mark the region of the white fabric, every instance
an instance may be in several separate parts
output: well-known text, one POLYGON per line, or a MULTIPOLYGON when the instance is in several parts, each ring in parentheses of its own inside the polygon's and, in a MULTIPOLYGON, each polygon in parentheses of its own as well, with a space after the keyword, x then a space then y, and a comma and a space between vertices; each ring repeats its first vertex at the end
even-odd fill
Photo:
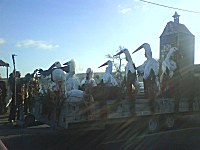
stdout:
POLYGON ((83 101, 83 93, 84 95, 83 91, 75 89, 72 90, 68 91, 67 91, 66 95, 68 103, 69 102, 79 102, 83 101))
POLYGON ((103 77, 103 83, 107 85, 108 86, 118 86, 118 84, 114 77, 109 73, 105 72, 104 76, 103 77))
POLYGON ((69 91, 74 89, 78 89, 80 85, 80 83, 78 79, 74 76, 70 77, 69 77, 66 82, 66 90, 69 91))
POLYGON ((53 70, 52 74, 52 78, 54 82, 65 82, 66 78, 66 76, 65 72, 61 69, 57 68, 58 69, 53 70))

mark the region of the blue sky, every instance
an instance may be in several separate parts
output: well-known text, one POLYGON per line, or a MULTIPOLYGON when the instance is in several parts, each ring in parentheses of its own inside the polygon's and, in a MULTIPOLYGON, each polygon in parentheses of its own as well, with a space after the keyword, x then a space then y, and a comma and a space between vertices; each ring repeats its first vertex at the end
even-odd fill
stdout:
MULTIPOLYGON (((77 65, 77 72, 85 72, 88 67, 91 67, 95 72, 104 71, 105 68, 98 69, 101 64, 108 60, 104 55, 111 54, 115 54, 120 45, 127 48, 132 52, 144 42, 150 43, 153 53, 153 57, 159 59, 159 37, 162 33, 168 21, 173 21, 172 16, 176 10, 180 16, 180 23, 185 24, 188 29, 195 35, 195 63, 200 64, 200 20, 199 22, 200 13, 191 13, 157 6, 142 2, 138 0, 57 0, 0 0, 0 58, 10 64, 9 73, 13 70, 11 55, 17 53, 16 62, 16 68, 20 71, 23 77, 27 73, 31 73, 38 68, 47 69, 56 61, 63 63, 75 58, 77 65)), ((199 11, 199 4, 198 0, 183 1, 165 0, 150 0, 148 1, 194 11, 199 11)), ((137 67, 145 61, 144 50, 131 56, 137 67)), ((4 78, 6 75, 6 68, 0 67, 0 73, 4 78)))

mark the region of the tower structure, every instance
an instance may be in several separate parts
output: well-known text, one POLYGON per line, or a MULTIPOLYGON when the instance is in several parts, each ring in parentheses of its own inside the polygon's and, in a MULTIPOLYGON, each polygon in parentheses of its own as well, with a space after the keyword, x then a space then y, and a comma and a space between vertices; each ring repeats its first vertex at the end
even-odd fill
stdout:
POLYGON ((174 18, 174 21, 169 21, 164 29, 164 30, 160 37, 160 66, 166 57, 167 53, 168 53, 170 48, 173 47, 177 47, 181 52, 183 56, 183 59, 180 59, 179 63, 179 67, 181 75, 182 76, 184 77, 188 73, 193 73, 194 63, 194 53, 195 37, 188 29, 184 24, 179 23, 179 19, 180 15, 176 12, 175 13, 172 17, 174 18))

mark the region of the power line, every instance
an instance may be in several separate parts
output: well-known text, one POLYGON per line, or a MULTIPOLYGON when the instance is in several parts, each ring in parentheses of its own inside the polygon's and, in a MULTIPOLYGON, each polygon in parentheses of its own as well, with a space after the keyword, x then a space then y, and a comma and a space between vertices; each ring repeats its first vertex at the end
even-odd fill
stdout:
POLYGON ((151 4, 164 7, 178 10, 185 11, 193 13, 200 13, 200 12, 194 11, 183 9, 178 8, 169 6, 156 3, 143 0, 139 0, 139 1, 151 4))

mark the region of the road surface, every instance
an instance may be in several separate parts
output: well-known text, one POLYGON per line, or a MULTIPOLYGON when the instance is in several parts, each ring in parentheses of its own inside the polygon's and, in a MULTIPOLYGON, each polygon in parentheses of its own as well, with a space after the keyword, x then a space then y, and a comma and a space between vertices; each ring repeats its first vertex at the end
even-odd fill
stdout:
POLYGON ((130 120, 123 124, 108 125, 103 128, 96 129, 92 130, 87 130, 76 128, 61 130, 52 130, 49 126, 45 125, 40 125, 32 127, 26 128, 21 128, 17 126, 8 124, 7 119, 8 115, 0 115, 0 138, 6 147, 10 150, 77 150, 93 150, 95 149, 100 150, 104 150, 137 149, 144 149, 144 150, 148 149, 156 150, 154 149, 185 150, 199 150, 200 146, 200 121, 199 116, 190 116, 181 120, 177 121, 175 128, 170 130, 162 129, 155 133, 148 133, 146 128, 145 121, 140 120, 140 123, 135 123, 130 120))

